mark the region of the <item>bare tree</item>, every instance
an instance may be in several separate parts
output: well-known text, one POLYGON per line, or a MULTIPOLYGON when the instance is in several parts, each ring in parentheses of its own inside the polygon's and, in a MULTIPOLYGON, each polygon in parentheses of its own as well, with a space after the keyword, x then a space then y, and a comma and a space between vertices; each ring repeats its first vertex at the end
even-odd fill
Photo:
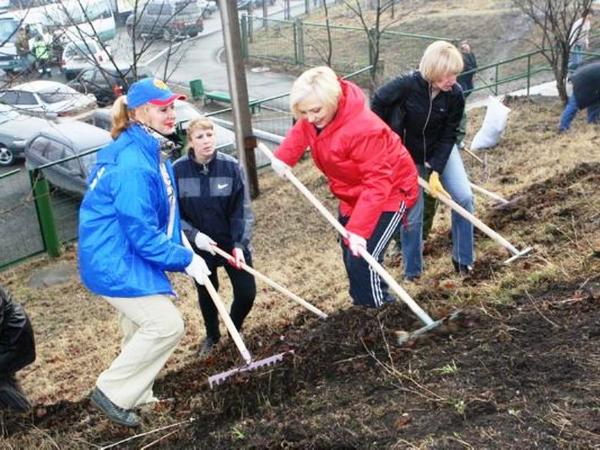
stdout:
POLYGON ((396 0, 367 0, 369 10, 365 11, 360 0, 343 0, 343 4, 357 17, 365 34, 369 47, 370 63, 372 66, 370 73, 371 90, 374 90, 380 83, 379 74, 381 38, 384 32, 392 26, 396 24, 406 17, 411 14, 412 9, 409 5, 405 5, 403 14, 397 15, 393 7, 396 0), (385 14, 389 9, 392 13, 390 17, 386 18, 385 14))
POLYGON ((551 66, 556 82, 559 95, 563 103, 567 102, 566 80, 568 75, 569 56, 581 31, 581 27, 574 27, 575 22, 591 9, 593 0, 513 0, 514 4, 524 13, 525 13, 541 33, 540 39, 534 43, 551 66))
POLYGON ((111 50, 101 31, 94 26, 96 17, 90 14, 90 3, 95 0, 59 0, 52 7, 48 7, 46 15, 49 31, 58 31, 63 45, 73 43, 81 48, 81 57, 88 62, 90 66, 99 68, 107 85, 111 86, 116 83, 125 91, 130 81, 137 79, 142 66, 157 58, 149 54, 156 53, 157 47, 165 47, 158 52, 165 61, 161 64, 161 74, 167 79, 183 58, 181 37, 187 37, 187 33, 194 35, 203 30, 202 11, 189 11, 198 7, 197 0, 168 0, 148 2, 143 0, 134 0, 132 13, 126 22, 127 32, 129 39, 118 43, 120 47, 127 45, 127 51, 119 47, 118 58, 111 50), (101 61, 91 47, 98 46, 109 59, 101 61), (196 22, 190 26, 188 17, 185 22, 180 20, 185 13, 192 16, 196 22), (153 8, 159 11, 149 11, 153 8))

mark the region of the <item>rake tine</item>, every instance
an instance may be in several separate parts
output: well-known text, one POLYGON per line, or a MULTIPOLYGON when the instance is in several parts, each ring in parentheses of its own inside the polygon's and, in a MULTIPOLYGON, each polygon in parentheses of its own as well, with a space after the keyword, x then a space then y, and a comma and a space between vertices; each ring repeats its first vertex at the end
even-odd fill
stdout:
MULTIPOLYGON (((241 268, 255 277, 261 280, 283 294, 287 296, 318 316, 323 319, 327 319, 328 315, 313 305, 272 280, 246 264, 242 262, 241 268)), ((224 258, 231 260, 232 256, 215 245, 213 247, 214 251, 224 258)))
POLYGON ((244 366, 232 369, 209 377, 208 379, 210 388, 211 388, 222 383, 228 378, 236 374, 259 369, 265 367, 274 365, 282 361, 284 356, 289 353, 294 354, 293 350, 281 353, 260 360, 254 361, 244 366))
MULTIPOLYGON (((438 195, 436 198, 467 220, 497 243, 507 249, 511 253, 512 257, 505 261, 506 265, 530 252, 533 248, 529 247, 522 251, 520 251, 507 240, 498 233, 493 230, 479 219, 448 197, 444 195, 438 195)), ((419 176, 418 181, 420 186, 424 188, 428 192, 430 192, 430 188, 429 183, 419 176)))

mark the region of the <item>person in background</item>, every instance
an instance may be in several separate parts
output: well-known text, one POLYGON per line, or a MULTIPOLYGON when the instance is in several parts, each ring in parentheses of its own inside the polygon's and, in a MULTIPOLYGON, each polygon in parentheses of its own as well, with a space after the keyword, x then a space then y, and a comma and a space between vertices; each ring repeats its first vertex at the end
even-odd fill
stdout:
MULTIPOLYGON (((230 315, 237 330, 241 331, 244 320, 252 308, 256 294, 256 284, 253 276, 241 269, 241 263, 252 267, 252 258, 250 244, 253 217, 242 171, 236 159, 216 150, 215 145, 216 140, 214 122, 205 117, 192 120, 187 129, 187 153, 174 163, 174 169, 178 190, 178 197, 182 220, 182 227, 188 239, 206 262, 211 272, 210 280, 217 290, 219 283, 217 268, 223 266, 230 280, 233 290, 233 299, 230 315), (212 245, 216 245, 234 257, 230 261, 214 253, 212 245)), ((206 288, 196 283, 198 299, 206 330, 206 337, 200 347, 199 358, 206 358, 220 339, 219 320, 218 312, 206 288)))
POLYGON ((33 362, 36 357, 34 335, 30 321, 21 305, 14 302, 10 294, 0 284, 0 411, 27 412, 31 409, 31 405, 21 388, 15 376, 16 372, 33 362))
MULTIPOLYGON (((468 178, 456 142, 458 128, 465 104, 462 90, 456 81, 463 68, 462 54, 451 44, 444 41, 436 41, 427 47, 420 62, 419 70, 396 78, 377 89, 371 103, 372 110, 389 124, 396 133, 402 137, 417 167, 421 177, 429 180, 432 196, 448 195, 469 212, 474 211, 474 201, 468 178)), ((415 280, 421 276, 423 269, 422 257, 423 245, 423 192, 415 206, 409 211, 407 224, 401 227, 401 249, 403 256, 405 280, 415 280)), ((452 211, 452 262, 456 271, 464 276, 469 276, 474 262, 473 224, 452 211)))
POLYGON ((183 245, 174 176, 170 162, 161 163, 161 149, 167 144, 164 136, 173 133, 175 126, 174 100, 186 97, 173 93, 160 79, 148 78, 132 83, 126 95, 118 98, 112 109, 113 127, 111 133, 115 142, 98 152, 97 159, 88 179, 88 189, 81 204, 79 218, 79 268, 82 281, 90 291, 101 296, 119 312, 120 324, 124 335, 120 354, 98 378, 89 400, 115 422, 130 427, 139 426, 140 419, 133 409, 138 406, 157 401, 153 394, 154 380, 179 342, 184 332, 184 323, 172 300, 175 295, 165 271, 184 271, 199 281, 211 274, 202 258, 183 245))
POLYGON ((51 78, 50 55, 50 51, 49 47, 46 43, 41 35, 35 36, 32 52, 36 61, 36 65, 38 73, 41 76, 46 75, 51 78))
POLYGON ((559 126, 559 133, 563 133, 569 130, 570 126, 578 111, 587 108, 587 119, 588 123, 597 123, 600 119, 600 62, 595 62, 580 67, 571 77, 573 90, 561 115, 559 126))
POLYGON ((583 54, 581 53, 589 48, 589 37, 591 26, 592 9, 586 9, 582 14, 573 24, 569 37, 569 41, 570 49, 568 66, 569 74, 573 73, 583 62, 583 54))
POLYGON ((457 80, 461 87, 466 100, 471 93, 471 91, 474 87, 473 79, 476 72, 470 72, 477 68, 477 63, 475 55, 472 51, 469 43, 466 39, 460 42, 460 49, 463 62, 463 71, 458 75, 457 80))
POLYGON ((281 176, 299 161, 306 149, 310 148, 314 162, 327 178, 331 192, 339 199, 339 219, 346 231, 342 246, 343 259, 349 280, 351 296, 355 305, 376 308, 395 300, 388 291, 388 286, 370 267, 360 255, 361 251, 367 250, 377 261, 382 262, 389 241, 404 217, 405 210, 413 205, 418 195, 418 189, 416 168, 401 140, 386 124, 367 108, 362 90, 350 81, 338 79, 331 68, 323 66, 307 70, 295 80, 290 95, 290 104, 292 112, 297 121, 276 151, 271 167, 281 176))

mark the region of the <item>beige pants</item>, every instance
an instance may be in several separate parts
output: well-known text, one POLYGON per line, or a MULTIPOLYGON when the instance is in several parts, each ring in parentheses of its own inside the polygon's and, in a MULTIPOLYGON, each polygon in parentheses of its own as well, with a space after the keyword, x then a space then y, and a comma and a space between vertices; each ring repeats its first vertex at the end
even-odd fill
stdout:
POLYGON ((124 335, 121 352, 108 369, 101 373, 95 385, 114 403, 123 408, 128 409, 153 401, 152 387, 156 377, 183 336, 184 324, 179 312, 168 297, 163 295, 144 296, 146 297, 125 298, 103 297, 119 311, 119 322, 124 335))

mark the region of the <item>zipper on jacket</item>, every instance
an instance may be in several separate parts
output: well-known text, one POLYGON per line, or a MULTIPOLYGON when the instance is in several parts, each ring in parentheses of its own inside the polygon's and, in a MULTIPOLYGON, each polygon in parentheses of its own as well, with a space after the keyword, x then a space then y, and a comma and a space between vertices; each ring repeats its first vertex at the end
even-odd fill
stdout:
POLYGON ((427 164, 426 163, 427 155, 427 146, 426 142, 425 133, 430 117, 432 110, 433 99, 431 93, 431 86, 428 81, 428 90, 429 104, 429 108, 426 120, 422 131, 423 143, 423 165, 427 164))

